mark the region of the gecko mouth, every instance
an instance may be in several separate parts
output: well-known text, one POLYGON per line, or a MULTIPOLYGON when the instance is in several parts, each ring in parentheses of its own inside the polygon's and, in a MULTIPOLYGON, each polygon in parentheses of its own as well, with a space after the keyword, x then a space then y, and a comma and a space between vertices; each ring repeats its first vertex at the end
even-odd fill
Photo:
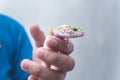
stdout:
POLYGON ((83 31, 79 33, 81 38, 83 36, 84 36, 85 33, 83 31))

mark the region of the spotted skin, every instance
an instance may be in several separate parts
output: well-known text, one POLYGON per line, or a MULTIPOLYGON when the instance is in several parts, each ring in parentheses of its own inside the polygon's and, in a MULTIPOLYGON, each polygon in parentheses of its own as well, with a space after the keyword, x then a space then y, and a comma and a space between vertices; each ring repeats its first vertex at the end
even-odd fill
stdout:
POLYGON ((52 27, 49 31, 49 34, 57 37, 66 38, 73 38, 82 37, 84 35, 84 31, 79 27, 70 25, 60 25, 62 26, 57 26, 57 27, 52 29, 52 27))

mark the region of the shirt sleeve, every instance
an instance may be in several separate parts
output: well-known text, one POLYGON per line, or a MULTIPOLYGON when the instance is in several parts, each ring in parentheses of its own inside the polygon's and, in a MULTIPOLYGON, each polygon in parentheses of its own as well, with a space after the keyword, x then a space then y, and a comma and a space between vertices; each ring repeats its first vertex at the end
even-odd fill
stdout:
POLYGON ((19 24, 17 24, 13 25, 17 27, 16 34, 15 33, 16 37, 16 42, 13 44, 16 44, 15 48, 16 46, 16 51, 14 53, 14 57, 13 72, 13 76, 14 80, 27 80, 27 79, 29 75, 29 74, 25 72, 21 69, 20 64, 22 60, 27 58, 28 59, 32 59, 32 47, 29 39, 23 27, 19 24))

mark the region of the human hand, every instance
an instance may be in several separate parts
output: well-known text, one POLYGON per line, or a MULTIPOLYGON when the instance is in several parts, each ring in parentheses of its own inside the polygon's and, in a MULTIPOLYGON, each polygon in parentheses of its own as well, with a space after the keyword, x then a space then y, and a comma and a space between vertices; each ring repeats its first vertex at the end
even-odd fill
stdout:
POLYGON ((26 59, 22 61, 21 66, 23 70, 31 74, 28 79, 29 80, 64 80, 65 77, 67 72, 73 69, 74 65, 74 60, 69 56, 68 56, 73 50, 73 43, 72 45, 71 41, 67 41, 62 39, 51 36, 50 36, 45 39, 44 35, 40 29, 39 29, 37 25, 33 25, 31 28, 31 33, 35 41, 35 46, 33 52, 33 61, 26 59), (45 66, 44 67, 43 62, 47 64, 47 66, 45 66))

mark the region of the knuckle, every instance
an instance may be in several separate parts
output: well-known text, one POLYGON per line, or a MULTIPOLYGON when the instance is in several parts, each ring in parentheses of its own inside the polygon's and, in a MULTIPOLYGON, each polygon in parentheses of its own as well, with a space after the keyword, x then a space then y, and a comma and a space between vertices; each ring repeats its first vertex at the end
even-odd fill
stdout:
POLYGON ((73 69, 75 65, 75 61, 71 58, 69 61, 69 66, 68 71, 74 70, 73 69))
POLYGON ((31 65, 28 70, 28 73, 36 76, 40 76, 42 72, 42 68, 40 67, 36 67, 35 69, 35 67, 31 65))
POLYGON ((57 61, 58 63, 59 55, 58 54, 54 54, 51 58, 51 60, 50 60, 52 64, 56 64, 57 61))
POLYGON ((67 50, 68 55, 69 54, 73 52, 74 46, 72 43, 69 43, 67 50))
POLYGON ((66 43, 62 45, 64 46, 61 48, 61 52, 62 51, 67 54, 69 55, 69 54, 73 52, 74 45, 73 44, 71 41, 66 41, 66 43))
POLYGON ((73 69, 75 65, 75 62, 74 59, 71 65, 71 71, 73 69))

